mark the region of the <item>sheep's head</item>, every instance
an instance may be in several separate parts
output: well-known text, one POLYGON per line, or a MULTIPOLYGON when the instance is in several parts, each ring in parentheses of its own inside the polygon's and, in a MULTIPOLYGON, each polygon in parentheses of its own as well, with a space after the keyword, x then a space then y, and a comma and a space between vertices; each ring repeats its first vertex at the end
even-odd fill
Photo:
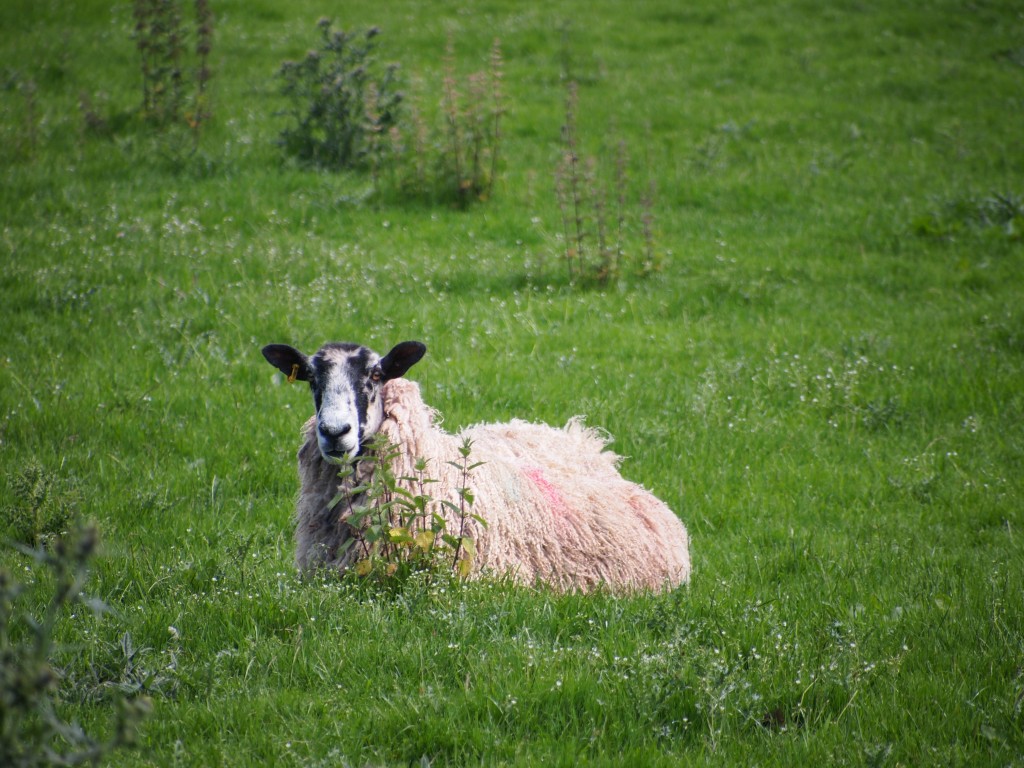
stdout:
POLYGON ((397 345, 384 357, 361 345, 348 343, 328 343, 310 358, 288 345, 272 344, 261 349, 265 358, 288 377, 289 381, 300 380, 308 382, 313 395, 316 412, 316 433, 320 452, 325 460, 334 463, 350 461, 379 429, 384 417, 381 389, 386 381, 403 376, 427 351, 421 342, 407 341, 397 345))

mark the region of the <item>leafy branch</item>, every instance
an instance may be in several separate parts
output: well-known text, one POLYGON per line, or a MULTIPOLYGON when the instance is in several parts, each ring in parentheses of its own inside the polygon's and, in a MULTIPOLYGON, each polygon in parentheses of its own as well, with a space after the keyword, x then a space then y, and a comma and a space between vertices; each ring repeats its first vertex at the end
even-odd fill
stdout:
POLYGON ((400 450, 379 434, 368 453, 340 471, 341 489, 330 504, 338 509, 355 534, 342 545, 339 558, 354 549, 354 573, 359 576, 393 577, 404 578, 416 572, 450 569, 463 578, 470 574, 476 554, 475 540, 467 532, 467 522, 473 520, 486 527, 486 520, 471 511, 475 498, 469 486, 470 475, 482 462, 470 462, 472 443, 467 438, 459 448, 459 460, 447 462, 459 471, 459 486, 455 490, 459 501, 431 497, 428 487, 438 481, 428 475, 428 459, 419 458, 414 462, 414 475, 397 477, 393 469, 400 450), (353 483, 359 476, 366 476, 366 481, 353 483))

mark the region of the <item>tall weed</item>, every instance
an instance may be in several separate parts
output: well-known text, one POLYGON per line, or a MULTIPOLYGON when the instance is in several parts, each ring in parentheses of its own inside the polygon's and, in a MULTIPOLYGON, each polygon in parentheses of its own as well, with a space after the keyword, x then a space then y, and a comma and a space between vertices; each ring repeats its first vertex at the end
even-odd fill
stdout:
POLYGON ((613 136, 612 167, 610 171, 602 167, 597 158, 583 154, 577 124, 579 100, 577 83, 569 81, 564 101, 565 119, 561 130, 562 150, 554 174, 554 187, 557 206, 560 214, 562 247, 569 283, 613 283, 628 275, 641 276, 664 269, 664 257, 656 247, 654 214, 656 187, 653 177, 649 179, 638 200, 634 200, 629 170, 629 151, 624 139, 613 136), (614 199, 614 221, 610 203, 614 199))
MULTIPOLYGON (((178 0, 133 0, 134 37, 139 60, 142 95, 140 108, 143 118, 161 132, 171 153, 180 159, 197 151, 203 131, 212 116, 209 83, 212 77, 210 59, 213 43, 213 16, 209 0, 193 0, 193 23, 190 28, 183 22, 182 3, 178 0)), ((83 115, 91 128, 97 121, 93 111, 83 107, 83 115)), ((88 106, 90 100, 87 96, 79 101, 88 106)))

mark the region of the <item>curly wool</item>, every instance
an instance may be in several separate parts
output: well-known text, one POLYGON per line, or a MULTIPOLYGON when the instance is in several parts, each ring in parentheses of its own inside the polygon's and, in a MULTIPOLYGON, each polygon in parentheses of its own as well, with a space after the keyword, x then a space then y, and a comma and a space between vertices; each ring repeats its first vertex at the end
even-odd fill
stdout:
MULTIPOLYGON (((459 449, 466 437, 472 441, 471 462, 484 462, 469 474, 468 485, 476 499, 471 511, 487 521, 487 527, 467 518, 465 533, 475 540, 477 553, 472 572, 508 575, 525 584, 542 582, 562 591, 607 588, 614 592, 670 589, 688 581, 690 570, 688 536, 684 525, 666 505, 642 487, 623 478, 618 471, 619 457, 605 450, 609 438, 574 418, 563 429, 517 420, 506 423, 474 425, 453 436, 437 426, 437 413, 423 402, 417 383, 397 378, 384 385, 384 421, 379 431, 399 448, 393 471, 398 478, 415 476, 416 459, 426 459, 430 497, 459 504, 458 489, 465 484, 462 472, 450 463, 460 464, 459 449)), ((346 568, 356 548, 352 547, 340 558, 330 556, 352 532, 343 517, 329 507, 339 488, 337 467, 324 462, 317 448, 312 420, 306 427, 306 440, 299 452, 299 468, 302 485, 297 513, 297 560, 303 568, 319 559, 334 567, 346 568)), ((453 510, 442 508, 450 531, 458 530, 459 521, 453 510)))

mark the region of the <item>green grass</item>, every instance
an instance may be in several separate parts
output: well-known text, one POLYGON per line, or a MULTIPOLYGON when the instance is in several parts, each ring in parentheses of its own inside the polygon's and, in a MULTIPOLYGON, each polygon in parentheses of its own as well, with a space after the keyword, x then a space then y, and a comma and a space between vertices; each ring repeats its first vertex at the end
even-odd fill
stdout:
MULTIPOLYGON (((94 729, 105 723, 107 683, 143 680, 155 704, 136 751, 115 753, 110 765, 794 765, 1021 765, 1024 736, 1024 219, 992 224, 979 214, 994 196, 1024 197, 1024 25, 1010 3, 722 3, 504 2, 354 4, 337 24, 382 27, 381 48, 439 102, 446 31, 455 31, 460 72, 482 69, 494 35, 502 37, 509 108, 495 198, 468 211, 372 197, 366 176, 325 175, 291 165, 272 144, 282 124, 274 71, 315 44, 317 17, 338 10, 317 2, 214 2, 213 119, 195 157, 182 159, 143 124, 129 3, 51 1, 0 6, 0 491, 6 508, 19 472, 37 461, 104 538, 89 587, 114 613, 69 615, 61 629, 67 711, 94 729), (691 530, 693 585, 666 597, 561 596, 499 584, 409 585, 392 596, 358 585, 299 581, 292 566, 291 527, 298 429, 312 408, 306 392, 279 385, 258 348, 279 341, 311 350, 326 340, 357 340, 381 350, 407 337, 425 341, 430 353, 412 373, 449 427, 516 416, 559 423, 580 412, 612 433, 626 473, 664 498, 691 530), (565 66, 580 83, 580 136, 587 152, 606 155, 610 123, 629 143, 636 189, 653 177, 660 272, 602 287, 567 284, 552 177, 558 156, 565 66), (77 105, 84 90, 108 124, 107 136, 89 133, 77 105), (130 667, 117 643, 128 632, 137 651, 130 667)), ((22 556, 8 550, 0 562, 25 577, 22 556)))

